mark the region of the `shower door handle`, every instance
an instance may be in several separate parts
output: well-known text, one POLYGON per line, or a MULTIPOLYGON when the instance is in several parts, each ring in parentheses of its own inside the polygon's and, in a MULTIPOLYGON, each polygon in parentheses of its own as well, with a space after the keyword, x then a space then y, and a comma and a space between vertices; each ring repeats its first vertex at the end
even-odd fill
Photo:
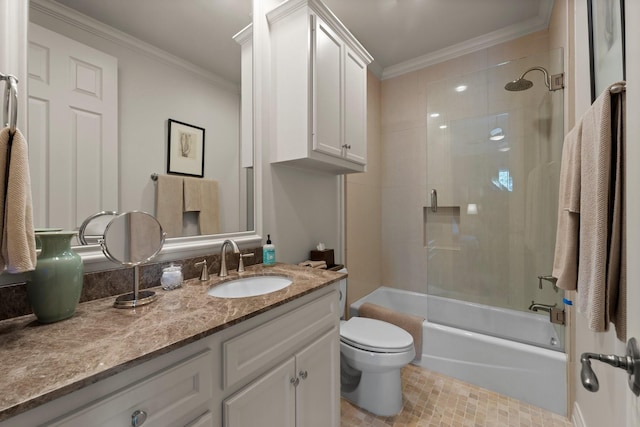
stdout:
POLYGON ((430 194, 431 198, 431 211, 433 212, 437 212, 438 207, 437 204, 437 193, 436 189, 432 189, 430 194))

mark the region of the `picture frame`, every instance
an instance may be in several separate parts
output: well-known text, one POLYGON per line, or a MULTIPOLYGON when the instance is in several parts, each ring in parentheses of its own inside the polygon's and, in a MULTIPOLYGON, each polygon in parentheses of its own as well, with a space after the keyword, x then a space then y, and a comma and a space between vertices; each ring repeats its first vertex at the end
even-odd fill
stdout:
POLYGON ((624 0, 587 0, 588 20, 591 93, 591 103, 609 86, 614 83, 626 79, 625 48, 625 31, 624 0))
POLYGON ((198 177, 204 177, 204 160, 205 138, 205 129, 200 127, 189 124, 168 118, 168 137, 167 174, 174 174, 198 177))

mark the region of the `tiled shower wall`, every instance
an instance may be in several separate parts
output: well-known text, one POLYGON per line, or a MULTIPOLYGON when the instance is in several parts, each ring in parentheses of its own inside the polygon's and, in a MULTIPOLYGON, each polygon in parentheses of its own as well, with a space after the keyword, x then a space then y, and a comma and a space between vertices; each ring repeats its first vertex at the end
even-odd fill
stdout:
POLYGON ((507 60, 519 58, 550 49, 549 32, 541 31, 527 36, 399 76, 382 81, 381 111, 382 175, 381 193, 382 215, 382 284, 389 286, 426 293, 427 274, 426 261, 428 256, 424 238, 424 207, 429 205, 429 188, 427 184, 427 155, 426 150, 428 85, 433 82, 482 70, 507 60))

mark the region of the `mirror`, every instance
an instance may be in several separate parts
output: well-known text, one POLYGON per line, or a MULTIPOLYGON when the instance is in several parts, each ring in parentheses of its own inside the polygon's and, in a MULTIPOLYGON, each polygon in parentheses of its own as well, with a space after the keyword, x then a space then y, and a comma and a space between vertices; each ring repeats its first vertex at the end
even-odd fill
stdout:
POLYGON ((105 255, 113 262, 129 267, 140 265, 153 259, 161 250, 165 240, 164 233, 160 224, 152 215, 144 212, 135 211, 121 214, 112 219, 105 229, 103 238, 99 241, 105 255))
MULTIPOLYGON (((168 120, 176 120, 205 130, 203 148, 204 178, 217 181, 220 235, 254 230, 253 170, 252 153, 245 161, 248 147, 241 148, 241 108, 240 71, 241 45, 232 38, 251 22, 251 0, 218 1, 130 0, 31 0, 29 36, 29 139, 35 226, 77 229, 86 217, 97 211, 145 211, 156 215, 156 182, 150 178, 154 174, 166 174, 169 154, 168 120), (44 98, 42 93, 67 86, 70 80, 74 86, 60 97, 72 98, 65 106, 44 98), (70 76, 59 77, 48 61, 55 55, 66 58, 62 64, 70 64, 70 76), (65 51, 68 45, 80 50, 82 57, 65 51), (71 132, 71 143, 60 136, 63 131, 71 132), (101 109, 93 110, 96 103, 108 103, 101 109), (59 123, 63 130, 54 129, 59 123)), ((199 235, 198 212, 184 212, 182 237, 199 235)))
POLYGON ((118 216, 118 212, 114 211, 101 211, 90 216, 84 220, 79 229, 78 235, 78 239, 81 245, 97 244, 101 238, 103 238, 105 230, 111 220, 118 216))
POLYGON ((112 219, 105 228, 103 238, 98 240, 106 257, 115 263, 134 268, 134 280, 132 293, 119 296, 114 303, 115 308, 133 308, 153 302, 156 296, 154 291, 139 291, 139 265, 152 260, 162 249, 165 239, 165 234, 156 218, 145 212, 134 211, 121 214, 112 219))

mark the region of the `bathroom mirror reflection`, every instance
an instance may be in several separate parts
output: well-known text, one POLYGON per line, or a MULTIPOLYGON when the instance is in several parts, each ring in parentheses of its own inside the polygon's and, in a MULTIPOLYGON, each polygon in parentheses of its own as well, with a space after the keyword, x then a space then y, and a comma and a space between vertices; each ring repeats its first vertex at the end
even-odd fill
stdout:
MULTIPOLYGON (((166 175, 168 151, 168 120, 172 119, 205 129, 204 152, 204 179, 216 181, 218 190, 217 214, 220 234, 253 230, 253 177, 251 147, 241 147, 241 96, 240 73, 241 45, 232 38, 251 22, 251 1, 215 2, 177 2, 169 0, 110 0, 31 0, 29 14, 29 139, 35 226, 78 229, 87 216, 99 211, 144 211, 156 215, 157 182, 151 179, 152 174, 166 175), (57 74, 59 69, 68 69, 68 74, 57 74), (148 10, 154 10, 152 20, 148 10)), ((200 235, 198 212, 184 212, 181 237, 200 235)))
POLYGON ((129 267, 138 265, 149 261, 159 253, 164 243, 165 237, 160 223, 149 213, 134 211, 121 214, 112 219, 106 227, 103 237, 100 241, 104 254, 112 261, 129 267))

